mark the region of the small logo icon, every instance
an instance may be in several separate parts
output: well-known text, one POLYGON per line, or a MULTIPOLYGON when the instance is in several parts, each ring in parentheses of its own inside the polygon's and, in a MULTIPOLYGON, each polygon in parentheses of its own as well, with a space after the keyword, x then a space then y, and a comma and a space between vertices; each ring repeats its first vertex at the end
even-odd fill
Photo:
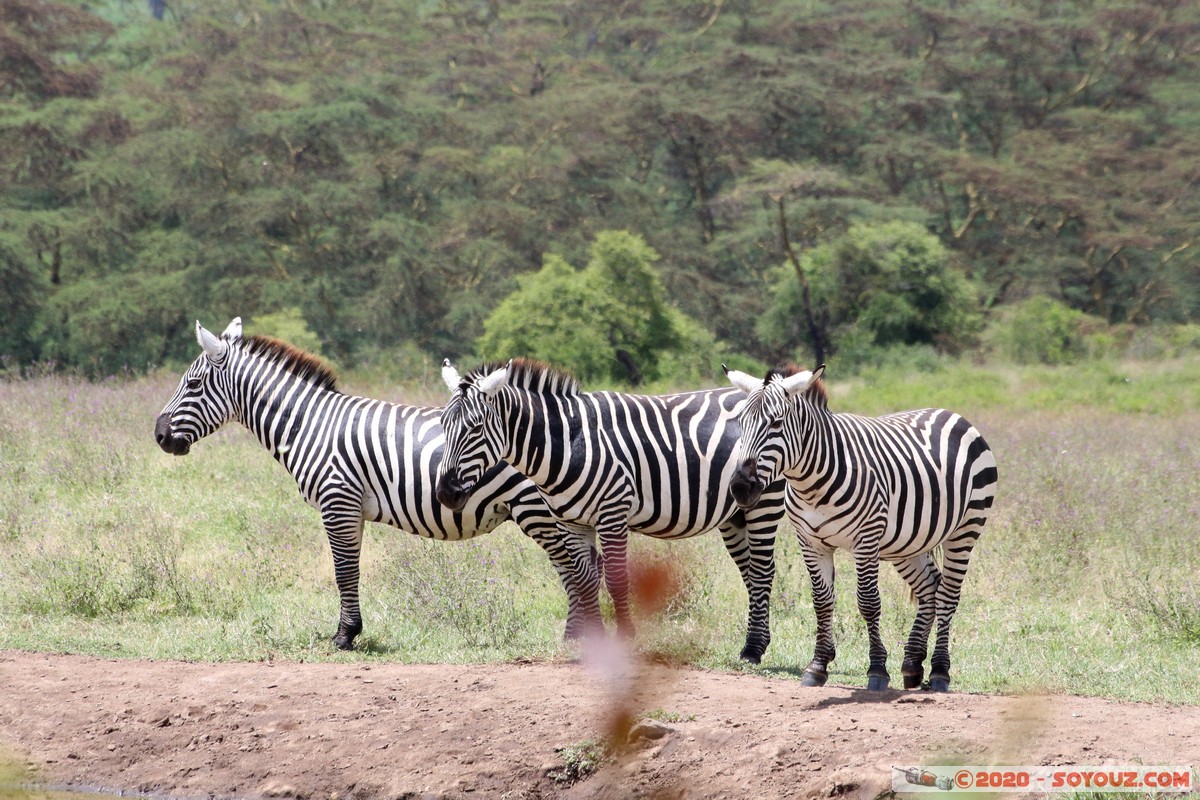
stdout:
POLYGON ((953 786, 953 782, 950 777, 939 776, 928 770, 921 769, 914 767, 906 768, 892 767, 902 773, 906 783, 916 786, 930 787, 949 791, 953 786))

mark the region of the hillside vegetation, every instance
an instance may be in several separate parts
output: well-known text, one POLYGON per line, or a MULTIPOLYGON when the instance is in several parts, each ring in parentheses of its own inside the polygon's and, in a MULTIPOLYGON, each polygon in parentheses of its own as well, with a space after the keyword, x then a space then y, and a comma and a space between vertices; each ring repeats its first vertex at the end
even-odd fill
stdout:
POLYGON ((490 316, 515 289, 533 292, 542 266, 568 290, 539 296, 585 304, 598 274, 615 274, 604 243, 619 233, 636 259, 622 262, 647 279, 647 314, 661 338, 604 326, 604 309, 555 310, 547 316, 613 350, 598 373, 631 383, 695 369, 697 352, 717 349, 765 362, 904 345, 956 352, 978 346, 985 325, 1031 297, 1055 301, 1047 314, 1074 314, 1121 345, 1149 323, 1196 323, 1200 314, 1200 268, 1194 243, 1200 211, 1200 6, 1183 0, 1100 0, 1054 3, 989 0, 513 2, 509 0, 287 1, 2 0, 0 14, 0 347, 9 369, 45 361, 98 376, 191 358, 193 319, 217 328, 239 313, 259 332, 302 335, 341 364, 482 355, 488 344, 525 341, 490 316), (657 342, 669 358, 638 353, 625 342, 657 342))

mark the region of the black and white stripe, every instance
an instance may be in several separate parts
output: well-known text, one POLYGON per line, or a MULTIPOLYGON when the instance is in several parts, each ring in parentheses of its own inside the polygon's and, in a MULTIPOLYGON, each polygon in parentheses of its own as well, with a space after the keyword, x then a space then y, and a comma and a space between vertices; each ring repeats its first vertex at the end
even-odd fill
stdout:
POLYGON ((429 539, 460 540, 488 533, 510 518, 546 550, 568 593, 567 637, 580 636, 588 626, 599 626, 599 572, 589 533, 560 526, 533 485, 510 467, 501 465, 484 473, 470 502, 453 511, 436 501, 433 482, 442 459, 444 442, 438 409, 407 406, 339 393, 332 371, 317 358, 271 337, 243 336, 240 319, 235 319, 219 338, 197 324, 197 337, 204 351, 181 377, 177 390, 156 421, 156 439, 165 452, 184 456, 195 442, 231 421, 242 423, 295 479, 301 496, 319 512, 331 546, 340 601, 340 619, 334 642, 340 649, 350 649, 362 628, 358 591, 363 522, 380 522, 429 539))
POLYGON ((605 583, 612 598, 621 632, 632 633, 628 604, 627 543, 629 531, 665 539, 687 538, 717 528, 739 569, 750 596, 748 630, 742 657, 757 663, 769 643, 769 601, 774 572, 775 531, 784 514, 782 480, 772 487, 752 506, 741 512, 730 496, 729 485, 738 461, 738 424, 734 408, 742 397, 736 390, 719 389, 664 396, 639 396, 610 392, 582 392, 572 376, 541 363, 519 359, 504 365, 485 365, 461 377, 447 361, 442 373, 453 394, 442 415, 448 452, 439 471, 438 497, 452 508, 468 500, 486 470, 506 461, 539 486, 553 513, 564 522, 594 528, 601 542, 605 583))
POLYGON ((879 632, 881 610, 878 582, 879 560, 891 561, 911 588, 917 602, 917 614, 905 650, 902 672, 906 689, 920 686, 929 633, 936 617, 937 631, 930 676, 931 689, 949 689, 949 632, 973 548, 987 521, 997 482, 996 460, 980 432, 959 414, 942 409, 913 410, 875 418, 829 412, 822 378, 823 366, 814 371, 773 370, 762 379, 727 369, 730 382, 748 395, 741 414, 743 459, 731 488, 739 504, 752 503, 765 486, 783 476, 787 481, 787 510, 796 530, 812 583, 818 636, 812 661, 806 669, 805 684, 822 686, 835 653, 832 628, 834 563, 833 554, 838 547, 849 551, 855 560, 859 609, 867 624, 870 644, 868 688, 881 689, 888 685, 887 654, 879 632), (942 569, 937 568, 932 551, 942 547, 942 569))

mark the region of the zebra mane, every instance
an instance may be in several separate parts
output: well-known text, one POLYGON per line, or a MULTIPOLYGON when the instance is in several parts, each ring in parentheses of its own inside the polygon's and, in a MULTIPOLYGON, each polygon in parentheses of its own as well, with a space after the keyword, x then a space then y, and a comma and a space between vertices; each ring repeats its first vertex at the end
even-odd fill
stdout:
MULTIPOLYGON (((558 397, 576 395, 580 390, 580 386, 577 378, 569 372, 537 360, 525 358, 515 358, 511 362, 507 383, 508 386, 538 394, 558 397)), ((474 384, 481 378, 505 366, 504 362, 488 362, 470 371, 464 377, 461 385, 474 384)))
POLYGON ((273 363, 278 363, 288 372, 300 379, 313 382, 322 389, 337 392, 336 376, 332 368, 319 357, 288 343, 270 336, 256 334, 242 338, 238 343, 248 355, 259 356, 273 363))
MULTIPOLYGON (((805 397, 819 408, 826 409, 828 405, 828 396, 823 377, 818 377, 804 393, 805 397)), ((793 363, 789 363, 781 367, 769 370, 764 378, 764 385, 768 383, 775 378, 784 378, 792 376, 804 370, 793 363)))

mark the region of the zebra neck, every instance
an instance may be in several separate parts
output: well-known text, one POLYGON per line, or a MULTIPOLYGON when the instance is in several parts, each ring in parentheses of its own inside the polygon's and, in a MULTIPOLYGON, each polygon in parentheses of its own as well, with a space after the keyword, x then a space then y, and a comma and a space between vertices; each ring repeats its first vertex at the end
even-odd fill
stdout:
POLYGON ((524 391, 506 392, 506 402, 500 410, 507 433, 507 450, 501 455, 503 459, 539 487, 545 489, 554 487, 564 462, 569 461, 571 436, 566 420, 579 418, 578 413, 571 410, 570 401, 564 398, 550 398, 524 391))
POLYGON ((828 473, 844 461, 845 433, 835 422, 834 415, 826 410, 806 406, 802 408, 795 429, 794 440, 796 444, 790 450, 783 476, 797 489, 804 492, 825 482, 828 473))
POLYGON ((288 468, 293 450, 306 433, 305 426, 310 411, 320 399, 331 392, 283 371, 276 372, 269 369, 258 372, 251 371, 242 385, 243 390, 237 394, 243 399, 238 413, 242 422, 276 460, 288 468))

